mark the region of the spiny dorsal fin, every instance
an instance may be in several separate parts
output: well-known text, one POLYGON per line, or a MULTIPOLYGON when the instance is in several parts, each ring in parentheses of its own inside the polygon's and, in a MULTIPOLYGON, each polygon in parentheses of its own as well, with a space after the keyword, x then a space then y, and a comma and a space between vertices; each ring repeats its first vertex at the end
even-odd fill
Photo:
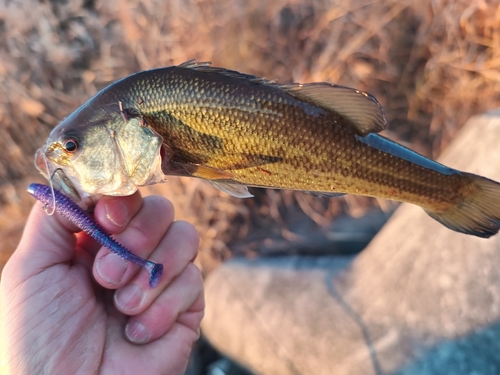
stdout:
POLYGON ((248 74, 241 73, 236 71, 218 67, 212 67, 210 61, 206 62, 196 62, 196 60, 192 59, 177 66, 181 68, 191 69, 203 72, 215 73, 223 75, 228 77, 242 79, 250 81, 255 83, 270 84, 276 84, 276 81, 271 80, 267 80, 266 78, 256 76, 248 74))
POLYGON ((370 94, 351 88, 322 82, 320 83, 280 85, 279 87, 295 97, 311 102, 325 109, 334 111, 345 117, 353 123, 359 135, 364 136, 370 133, 378 133, 386 128, 387 124, 384 110, 377 100, 370 94))
POLYGON ((206 66, 210 66, 212 63, 211 61, 201 62, 196 62, 196 59, 192 59, 178 65, 179 68, 186 68, 188 69, 206 66))

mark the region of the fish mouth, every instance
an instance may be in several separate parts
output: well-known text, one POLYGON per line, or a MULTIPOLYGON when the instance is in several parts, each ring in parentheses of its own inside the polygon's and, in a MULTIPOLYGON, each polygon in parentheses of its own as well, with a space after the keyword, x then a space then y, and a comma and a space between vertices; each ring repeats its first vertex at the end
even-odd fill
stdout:
POLYGON ((35 158, 35 165, 36 167, 46 179, 50 179, 48 168, 48 161, 46 156, 45 155, 43 148, 41 148, 36 151, 35 158))
POLYGON ((65 171, 46 156, 44 148, 37 149, 35 156, 35 165, 41 173, 49 182, 52 187, 62 192, 74 201, 80 204, 82 202, 82 198, 77 188, 65 171))

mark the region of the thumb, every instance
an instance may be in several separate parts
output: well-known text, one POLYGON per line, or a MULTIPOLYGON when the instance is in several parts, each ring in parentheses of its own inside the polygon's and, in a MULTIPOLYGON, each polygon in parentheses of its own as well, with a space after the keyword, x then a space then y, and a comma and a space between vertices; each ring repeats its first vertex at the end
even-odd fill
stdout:
POLYGON ((24 280, 56 264, 68 262, 73 258, 76 244, 76 237, 74 233, 80 230, 64 218, 57 214, 49 215, 43 210, 43 203, 37 202, 34 206, 27 221, 21 240, 18 247, 5 266, 4 273, 8 270, 13 270, 17 271, 9 274, 12 278, 15 274, 23 280, 24 280))

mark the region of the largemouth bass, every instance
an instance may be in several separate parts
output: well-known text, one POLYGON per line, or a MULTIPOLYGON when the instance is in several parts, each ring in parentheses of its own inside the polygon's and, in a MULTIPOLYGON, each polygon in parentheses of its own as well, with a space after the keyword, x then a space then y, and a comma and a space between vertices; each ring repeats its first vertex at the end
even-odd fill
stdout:
POLYGON ((180 65, 136 73, 104 88, 53 129, 45 146, 37 151, 36 164, 40 171, 60 189, 82 204, 103 195, 128 195, 136 191, 138 187, 163 181, 166 175, 189 176, 206 179, 219 189, 238 197, 251 197, 246 186, 301 190, 330 195, 353 194, 384 198, 419 205, 432 217, 452 230, 487 238, 500 229, 500 184, 485 178, 446 167, 377 134, 386 127, 385 115, 381 106, 373 96, 355 89, 324 83, 294 84, 282 85, 257 77, 192 61, 180 65))

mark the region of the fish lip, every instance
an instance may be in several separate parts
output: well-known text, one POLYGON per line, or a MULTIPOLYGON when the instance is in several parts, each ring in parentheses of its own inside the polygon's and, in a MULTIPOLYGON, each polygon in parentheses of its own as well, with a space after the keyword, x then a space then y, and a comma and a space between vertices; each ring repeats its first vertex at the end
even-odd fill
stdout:
POLYGON ((76 202, 80 202, 83 201, 80 191, 71 178, 64 170, 64 169, 54 164, 54 162, 49 159, 46 154, 46 147, 42 147, 35 152, 35 166, 54 188, 62 192, 76 202))
POLYGON ((50 177, 48 169, 48 162, 46 156, 45 157, 44 147, 42 147, 37 150, 35 154, 35 166, 46 179, 49 179, 50 177))

